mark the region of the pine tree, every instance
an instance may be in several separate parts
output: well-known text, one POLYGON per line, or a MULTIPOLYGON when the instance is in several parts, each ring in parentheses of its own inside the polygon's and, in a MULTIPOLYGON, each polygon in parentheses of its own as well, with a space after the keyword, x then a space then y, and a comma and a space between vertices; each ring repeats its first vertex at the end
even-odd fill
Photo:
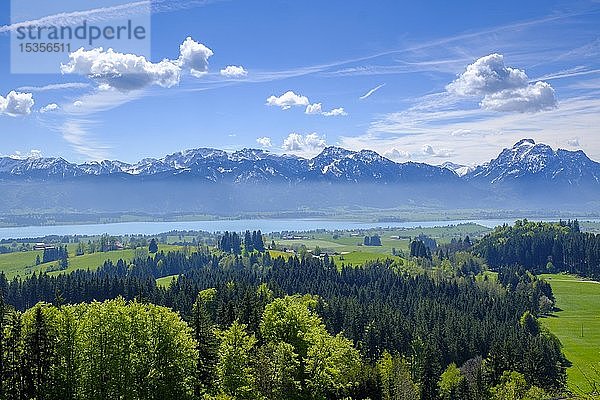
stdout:
POLYGON ((148 249, 149 253, 154 254, 158 252, 158 245, 155 239, 153 238, 152 238, 149 244, 148 249))
POLYGON ((194 304, 193 310, 192 327, 194 331, 194 337, 197 343, 198 356, 197 365, 197 378, 199 383, 195 390, 198 397, 210 390, 214 384, 214 379, 218 348, 218 341, 215 334, 215 329, 208 309, 209 303, 214 303, 214 290, 208 289, 199 293, 194 304))
POLYGON ((21 313, 17 311, 12 313, 8 330, 8 334, 6 340, 5 353, 6 357, 5 374, 5 380, 6 384, 5 391, 7 400, 20 400, 24 398, 23 381, 23 374, 24 370, 22 362, 23 350, 23 346, 21 333, 22 329, 22 324, 21 313))
POLYGON ((246 230, 244 236, 244 247, 247 252, 252 252, 254 249, 254 244, 252 236, 249 230, 246 230))
POLYGON ((54 354, 53 341, 51 337, 42 305, 38 304, 34 309, 33 324, 25 331, 24 338, 24 357, 23 355, 25 369, 28 373, 26 374, 25 389, 28 398, 42 399, 46 398, 47 392, 50 386, 50 374, 53 363, 54 354))

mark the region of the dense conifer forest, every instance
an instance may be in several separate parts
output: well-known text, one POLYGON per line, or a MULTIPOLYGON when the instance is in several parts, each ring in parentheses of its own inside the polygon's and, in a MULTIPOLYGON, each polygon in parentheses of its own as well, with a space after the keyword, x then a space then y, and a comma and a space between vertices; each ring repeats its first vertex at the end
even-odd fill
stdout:
POLYGON ((474 252, 484 257, 488 265, 494 269, 499 269, 504 266, 520 266, 533 272, 539 273, 546 272, 566 272, 600 280, 600 235, 581 231, 577 220, 571 221, 560 221, 556 223, 536 222, 522 220, 516 222, 514 226, 505 225, 497 228, 491 233, 478 242, 474 248, 474 252))
MULTIPOLYGON (((257 232, 243 234, 225 233, 215 249, 200 245, 169 253, 158 252, 131 260, 107 261, 98 270, 56 274, 36 274, 26 279, 0 277, 2 323, 0 399, 166 398, 158 394, 172 392, 171 398, 308 399, 543 399, 564 391, 567 363, 557 339, 536 320, 551 309, 554 299, 550 286, 510 259, 490 258, 489 249, 494 249, 504 226, 473 246, 466 239, 431 252, 416 242, 414 261, 423 265, 425 273, 409 273, 394 261, 370 262, 359 268, 336 265, 330 257, 296 256, 271 258, 257 232), (497 278, 481 273, 484 263, 477 255, 483 255, 489 264, 500 270, 497 278), (103 336, 89 327, 104 326, 112 314, 117 315, 103 336), (157 286, 155 278, 177 275, 168 287, 157 286), (71 389, 55 393, 47 389, 59 384, 71 389), (148 328, 135 328, 137 321, 153 321, 148 328), (85 339, 94 333, 96 342, 85 339)), ((528 226, 541 232, 548 230, 584 237, 573 222, 538 226, 524 221, 515 227, 528 226)))

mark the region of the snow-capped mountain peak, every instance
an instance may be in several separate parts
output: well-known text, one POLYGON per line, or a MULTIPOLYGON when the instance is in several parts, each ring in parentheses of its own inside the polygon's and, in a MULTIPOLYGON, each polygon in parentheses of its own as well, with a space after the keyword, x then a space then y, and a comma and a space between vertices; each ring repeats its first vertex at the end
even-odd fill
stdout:
POLYGON ((497 158, 475 169, 466 175, 467 179, 487 182, 493 184, 518 180, 523 183, 546 182, 562 182, 570 184, 598 183, 600 175, 600 164, 589 159, 582 151, 569 151, 561 149, 554 150, 546 144, 536 143, 531 139, 522 139, 511 148, 504 149, 497 158))

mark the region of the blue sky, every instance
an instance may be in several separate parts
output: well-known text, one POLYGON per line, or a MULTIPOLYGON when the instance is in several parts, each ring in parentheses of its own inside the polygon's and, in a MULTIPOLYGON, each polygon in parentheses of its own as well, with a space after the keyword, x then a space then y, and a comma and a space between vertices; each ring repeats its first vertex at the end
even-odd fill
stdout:
POLYGON ((600 161, 600 1, 413 2, 384 1, 246 1, 156 0, 152 9, 151 48, 133 81, 126 67, 137 55, 115 47, 113 54, 89 47, 76 54, 66 55, 52 74, 10 74, 11 19, 8 1, 0 4, 0 131, 4 133, 0 155, 60 156, 76 162, 105 158, 133 162, 146 157, 158 157, 187 148, 212 147, 233 150, 250 147, 311 157, 330 144, 354 150, 370 148, 396 161, 482 163, 525 136, 567 150, 582 148, 591 157, 600 161), (91 64, 114 68, 109 76, 97 72, 91 64))

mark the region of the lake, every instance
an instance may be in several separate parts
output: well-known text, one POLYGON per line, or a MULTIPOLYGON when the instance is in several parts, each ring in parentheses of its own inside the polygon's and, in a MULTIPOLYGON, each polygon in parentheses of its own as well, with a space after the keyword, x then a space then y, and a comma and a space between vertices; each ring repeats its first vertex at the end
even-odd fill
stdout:
POLYGON ((481 219, 459 220, 445 220, 410 222, 366 222, 320 219, 255 219, 165 222, 135 222, 71 225, 8 227, 0 228, 0 239, 34 238, 49 235, 94 235, 107 234, 116 236, 130 234, 137 234, 154 235, 173 230, 188 230, 214 232, 231 231, 260 230, 264 233, 287 231, 306 231, 319 229, 338 230, 366 229, 379 227, 404 228, 444 226, 466 223, 473 223, 493 228, 506 223, 511 225, 517 218, 512 219, 481 219))

